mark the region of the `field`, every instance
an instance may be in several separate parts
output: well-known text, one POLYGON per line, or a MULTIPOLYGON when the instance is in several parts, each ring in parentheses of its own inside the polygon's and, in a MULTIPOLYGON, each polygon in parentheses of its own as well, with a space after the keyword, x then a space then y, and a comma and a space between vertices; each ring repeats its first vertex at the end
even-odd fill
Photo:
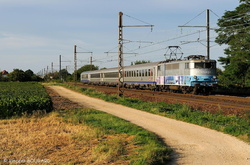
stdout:
POLYGON ((17 82, 0 82, 0 118, 9 118, 13 116, 18 116, 26 114, 30 114, 34 111, 37 110, 41 110, 50 111, 52 107, 52 103, 50 98, 41 84, 30 82, 25 83, 17 82))
POLYGON ((150 164, 155 161, 155 159, 163 157, 158 154, 165 154, 166 159, 170 150, 165 147, 161 147, 161 143, 157 142, 157 137, 150 133, 134 126, 127 122, 125 123, 121 120, 93 110, 79 109, 60 112, 54 112, 42 117, 35 116, 28 118, 27 117, 23 118, 0 121, 1 136, 0 143, 1 143, 0 150, 0 164, 4 162, 9 163, 39 163, 39 161, 47 162, 50 164, 120 164, 150 164), (120 133, 118 129, 110 128, 96 127, 96 125, 101 125, 95 122, 98 122, 104 121, 111 122, 118 122, 121 126, 120 133), (93 127, 90 120, 94 120, 94 116, 103 117, 103 120, 96 119, 93 127), (133 133, 121 133, 122 129, 126 129, 126 126, 128 130, 132 128, 133 133), (88 120, 87 125, 84 121, 84 119, 88 120), (87 115, 91 118, 86 118, 87 115), (146 136, 146 140, 143 138, 146 136))
MULTIPOLYGON (((0 164, 9 163, 22 163, 65 164, 154 164, 164 164, 169 160, 171 151, 157 136, 145 130, 130 123, 102 112, 91 109, 87 109, 79 105, 61 97, 51 91, 47 90, 53 102, 53 112, 48 113, 45 111, 33 111, 32 115, 24 115, 20 117, 16 117, 11 119, 4 119, 0 120, 0 144, 0 164)), ((20 84, 24 87, 30 84, 20 84)), ((41 85, 43 93, 45 89, 41 85)))

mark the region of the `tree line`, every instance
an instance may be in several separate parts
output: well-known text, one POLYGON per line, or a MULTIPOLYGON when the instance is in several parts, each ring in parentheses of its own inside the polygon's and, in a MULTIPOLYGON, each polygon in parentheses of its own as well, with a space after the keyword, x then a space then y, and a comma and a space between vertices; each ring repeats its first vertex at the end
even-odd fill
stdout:
MULTIPOLYGON (((75 72, 71 74, 65 69, 63 69, 59 71, 53 72, 54 73, 51 72, 44 75, 39 75, 39 76, 35 74, 34 73, 33 71, 29 69, 25 71, 24 71, 21 69, 14 69, 13 71, 9 73, 6 70, 4 74, 2 71, 2 75, 0 72, 0 81, 17 81, 21 82, 34 81, 48 81, 52 80, 69 81, 73 81, 75 72)), ((84 65, 83 67, 79 68, 76 72, 77 76, 77 80, 81 79, 80 78, 80 74, 85 71, 94 70, 98 70, 99 68, 98 66, 92 65, 84 65)))
POLYGON ((12 72, 4 74, 5 75, 1 74, 0 75, 0 81, 18 81, 22 82, 31 81, 41 81, 42 79, 42 78, 36 75, 33 71, 29 69, 25 71, 24 71, 20 69, 14 69, 12 72))

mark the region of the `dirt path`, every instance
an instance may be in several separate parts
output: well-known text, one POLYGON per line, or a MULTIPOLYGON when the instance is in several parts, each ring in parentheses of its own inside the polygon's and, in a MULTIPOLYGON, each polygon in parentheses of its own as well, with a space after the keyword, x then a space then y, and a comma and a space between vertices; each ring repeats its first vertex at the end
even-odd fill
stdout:
POLYGON ((84 104, 84 106, 100 110, 122 118, 153 132, 160 136, 171 148, 175 149, 175 152, 173 164, 180 164, 219 165, 245 165, 250 164, 250 145, 247 144, 239 140, 234 137, 212 130, 195 125, 159 116, 113 103, 109 103, 99 99, 92 98, 70 90, 63 87, 55 86, 50 87, 62 96, 67 98, 80 104, 84 104))

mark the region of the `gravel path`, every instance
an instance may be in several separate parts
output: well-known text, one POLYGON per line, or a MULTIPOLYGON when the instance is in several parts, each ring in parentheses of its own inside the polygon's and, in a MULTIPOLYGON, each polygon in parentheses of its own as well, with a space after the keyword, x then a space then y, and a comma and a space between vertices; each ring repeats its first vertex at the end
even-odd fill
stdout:
POLYGON ((172 164, 205 165, 245 165, 250 164, 250 145, 243 142, 232 136, 224 134, 219 132, 195 125, 160 116, 152 114, 138 110, 113 103, 109 103, 99 99, 89 97, 62 87, 56 86, 49 87, 54 90, 60 95, 80 104, 82 104, 87 107, 92 108, 106 112, 124 119, 129 121, 146 129, 155 133, 161 137, 165 142, 168 145, 175 150, 174 159, 172 164))

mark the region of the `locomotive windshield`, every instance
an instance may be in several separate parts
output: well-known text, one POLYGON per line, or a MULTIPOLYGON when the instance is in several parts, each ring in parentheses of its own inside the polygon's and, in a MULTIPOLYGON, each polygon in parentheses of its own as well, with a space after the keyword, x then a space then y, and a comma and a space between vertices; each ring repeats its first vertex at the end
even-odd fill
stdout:
POLYGON ((216 66, 215 62, 196 62, 194 67, 197 68, 215 68, 216 66))

